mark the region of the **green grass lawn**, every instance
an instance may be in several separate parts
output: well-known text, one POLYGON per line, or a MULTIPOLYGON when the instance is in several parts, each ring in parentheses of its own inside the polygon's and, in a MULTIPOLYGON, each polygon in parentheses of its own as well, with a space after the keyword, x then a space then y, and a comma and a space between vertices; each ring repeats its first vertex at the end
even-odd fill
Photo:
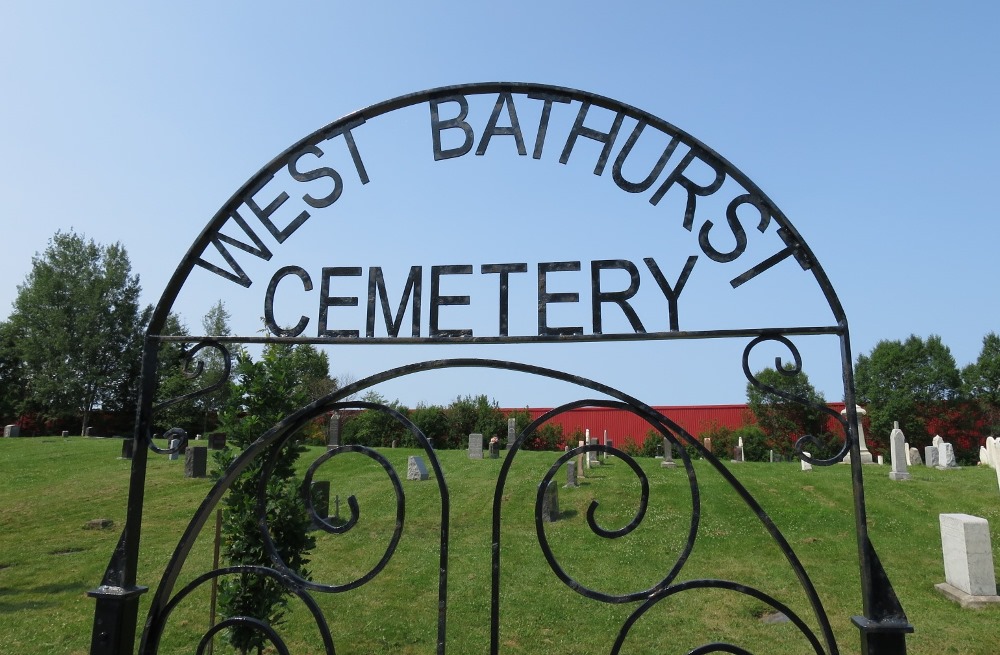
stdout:
MULTIPOLYGON (((130 463, 117 459, 121 441, 77 438, 0 439, 0 652, 36 655, 88 653, 94 602, 85 593, 99 584, 124 520, 130 463), (114 520, 112 530, 84 530, 84 523, 97 517, 114 520)), ((946 472, 917 467, 908 482, 890 482, 887 467, 864 468, 871 537, 916 632, 907 639, 910 654, 996 654, 1000 607, 965 611, 938 594, 932 585, 944 579, 938 520, 939 513, 964 512, 989 519, 996 544, 1000 521, 1000 497, 994 471, 978 467, 946 472)), ((546 536, 559 565, 582 586, 611 595, 641 591, 660 581, 673 567, 683 549, 691 522, 692 496, 684 469, 661 469, 658 460, 640 460, 650 482, 650 506, 638 529, 614 541, 596 536, 586 524, 590 501, 599 500, 596 521, 607 530, 621 528, 633 518, 639 499, 639 481, 621 460, 590 471, 578 489, 564 489, 565 472, 557 472, 561 520, 548 526, 546 536)), ((587 599, 555 578, 539 547, 533 519, 537 484, 558 454, 523 452, 513 466, 502 497, 501 652, 555 655, 610 651, 621 626, 639 603, 608 604, 587 599)), ((407 507, 402 538, 394 558, 368 585, 338 594, 314 594, 329 620, 338 653, 434 653, 437 627, 437 591, 441 504, 437 483, 405 481, 407 449, 381 451, 401 475, 407 507)), ((838 466, 802 473, 797 463, 729 465, 772 518, 802 562, 823 603, 841 653, 859 652, 858 632, 849 619, 862 609, 848 466, 838 466)), ((489 647, 492 505, 502 460, 469 461, 462 450, 438 453, 451 496, 447 637, 448 653, 484 653, 489 647)), ((675 582, 708 578, 727 579, 756 588, 787 604, 815 631, 818 623, 788 562, 746 505, 707 462, 694 462, 700 496, 698 538, 675 582)), ((730 591, 706 590, 681 592, 657 604, 636 623, 625 642, 622 653, 682 653, 711 640, 730 640, 757 653, 805 653, 811 650, 794 625, 761 621, 771 610, 765 603, 730 591)), ((384 471, 369 458, 343 454, 324 465, 316 479, 329 479, 347 514, 346 496, 355 495, 361 508, 358 525, 342 536, 319 533, 311 565, 314 581, 342 585, 372 568, 386 549, 395 519, 395 497, 384 471)), ((212 482, 183 478, 183 462, 151 455, 147 483, 139 582, 152 590, 142 598, 141 618, 176 543, 212 482)), ((209 595, 207 586, 184 601, 169 621, 161 652, 191 653, 209 625, 209 595)), ((320 642, 306 612, 295 604, 281 630, 293 652, 319 653, 320 642)), ((184 567, 180 585, 211 568, 214 522, 210 520, 184 567)), ((311 449, 303 468, 324 450, 311 449)))

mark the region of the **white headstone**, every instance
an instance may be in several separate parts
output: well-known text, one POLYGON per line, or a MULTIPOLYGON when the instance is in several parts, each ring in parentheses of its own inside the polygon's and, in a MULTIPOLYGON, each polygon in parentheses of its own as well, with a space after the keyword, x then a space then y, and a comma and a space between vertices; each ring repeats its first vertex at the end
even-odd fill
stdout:
POLYGON ((923 462, 918 449, 914 447, 910 447, 910 461, 913 466, 918 466, 923 464, 923 462))
POLYGON ((957 469, 958 467, 954 452, 953 445, 950 443, 942 441, 938 448, 938 464, 936 468, 940 470, 953 469, 957 469))
MULTIPOLYGON (((906 465, 909 467, 914 465, 911 456, 911 451, 910 447, 908 443, 904 443, 904 452, 906 461, 906 465)), ((898 422, 894 422, 894 427, 898 427, 898 422)))
POLYGON ((940 446, 940 444, 944 442, 943 438, 939 435, 935 435, 935 436, 932 440, 932 445, 936 447, 940 446))
MULTIPOLYGON (((863 418, 867 413, 865 409, 856 404, 856 411, 858 418, 858 437, 860 453, 860 459, 862 464, 873 464, 873 457, 867 447, 865 437, 863 426, 863 418)), ((842 461, 842 463, 850 463, 852 458, 849 451, 842 461)), ((845 418, 847 414, 846 407, 841 413, 845 418)))
POLYGON ((925 465, 930 468, 933 468, 937 467, 939 460, 939 449, 935 446, 925 446, 925 465))
POLYGON ((891 470, 889 474, 890 479, 895 480, 906 480, 911 477, 907 470, 905 440, 904 434, 896 422, 890 436, 891 470))
POLYGON ((986 439, 986 447, 988 459, 988 464, 995 469, 1000 465, 995 453, 994 447, 998 441, 993 437, 989 435, 986 439))
POLYGON ((884 465, 884 458, 882 455, 878 455, 877 458, 877 464, 880 466, 884 465))
POLYGON ((966 514, 941 514, 939 518, 946 583, 935 585, 939 590, 961 602, 963 606, 969 606, 977 601, 982 604, 1000 602, 997 592, 993 563, 988 521, 984 519, 966 514), (953 594, 955 589, 961 594, 953 594))
POLYGON ((979 454, 980 460, 980 464, 986 466, 990 466, 989 456, 985 446, 981 446, 979 454))
MULTIPOLYGON (((813 468, 811 464, 803 459, 801 461, 801 471, 811 471, 813 468)), ((811 453, 806 451, 802 451, 803 455, 807 457, 811 457, 811 453)))
POLYGON ((987 440, 987 447, 990 454, 990 459, 993 464, 994 469, 997 475, 998 482, 998 486, 1000 486, 1000 441, 996 440, 991 441, 987 440))

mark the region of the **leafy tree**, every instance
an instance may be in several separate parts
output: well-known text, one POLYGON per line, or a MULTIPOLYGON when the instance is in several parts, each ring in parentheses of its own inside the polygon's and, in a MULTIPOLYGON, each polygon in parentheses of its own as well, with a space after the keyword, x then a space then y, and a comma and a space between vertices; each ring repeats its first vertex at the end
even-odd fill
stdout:
POLYGON ((984 337, 981 351, 975 363, 970 364, 962 370, 963 387, 969 398, 976 402, 985 421, 985 430, 992 434, 1000 433, 1000 336, 991 332, 984 337))
POLYGON ((103 246, 74 233, 57 232, 50 240, 45 252, 34 257, 31 270, 18 291, 10 321, 17 335, 16 352, 22 362, 27 396, 48 419, 75 415, 81 419, 81 433, 85 435, 92 412, 97 408, 108 410, 133 410, 137 399, 142 333, 151 311, 139 306, 139 276, 131 274, 131 266, 125 249, 119 244, 103 246))
MULTIPOLYGON (((182 357, 183 344, 176 342, 162 342, 159 349, 159 363, 157 371, 157 381, 156 404, 161 403, 192 392, 201 387, 204 376, 193 377, 195 365, 182 357)), ((154 415, 155 430, 162 432, 173 427, 180 427, 193 434, 200 429, 202 412, 194 402, 181 402, 162 409, 154 415)), ((188 330, 176 314, 170 313, 161 332, 164 336, 188 336, 188 330)))
MULTIPOLYGON (((221 299, 206 312, 202 319, 203 335, 213 337, 221 337, 230 336, 231 332, 230 322, 231 316, 221 299)), ((202 413, 202 419, 200 428, 203 433, 207 433, 211 425, 215 424, 215 419, 222 408, 228 400, 227 396, 230 389, 229 385, 225 385, 219 389, 200 397, 197 401, 202 413)), ((199 361, 203 364, 202 384, 210 384, 218 380, 224 373, 223 354, 214 348, 204 348, 199 353, 199 361)))
MULTIPOLYGON (((428 438, 433 439, 435 444, 445 444, 448 431, 448 418, 444 408, 437 405, 425 405, 421 403, 410 412, 409 418, 428 438)), ((403 438, 403 445, 408 447, 418 445, 413 441, 412 436, 403 438)))
MULTIPOLYGON (((768 437, 769 444, 761 440, 760 446, 766 452, 768 446, 784 456, 793 453, 795 442, 804 435, 819 437, 825 430, 827 415, 819 408, 826 405, 823 395, 815 390, 804 371, 794 372, 794 364, 786 364, 784 373, 768 367, 755 374, 756 379, 762 383, 808 403, 802 404, 761 389, 748 381, 746 389, 748 406, 758 425, 768 437)), ((752 459, 744 448, 744 454, 747 459, 752 459)), ((744 438, 745 447, 748 440, 744 438)))
MULTIPOLYGON (((257 523, 257 490, 264 462, 274 457, 277 464, 266 482, 266 508, 269 532, 283 562, 304 577, 308 577, 308 553, 315 544, 308 531, 310 522, 300 490, 301 481, 296 478, 294 464, 304 448, 299 439, 293 438, 262 455, 234 482, 224 500, 224 555, 231 564, 271 565, 257 523)), ((312 355, 295 352, 302 347, 285 344, 268 344, 257 362, 245 350, 236 354, 235 380, 221 415, 222 428, 228 433, 227 443, 242 450, 278 422, 310 401, 309 391, 310 381, 300 366, 302 358, 311 359, 312 355)), ((220 585, 220 607, 226 616, 253 616, 275 626, 283 621, 287 603, 287 591, 275 579, 249 574, 225 578, 220 585)), ((239 625, 230 630, 229 639, 232 645, 244 654, 263 648, 264 638, 260 633, 239 625)), ((228 448, 215 457, 220 469, 227 467, 235 457, 234 449, 228 448)))
POLYGON ((25 373, 22 361, 18 355, 16 347, 18 340, 14 326, 9 322, 0 322, 0 423, 5 425, 13 422, 19 418, 26 408, 25 373))
POLYGON ((505 438, 507 427, 506 418, 495 401, 491 401, 484 395, 457 397, 447 409, 449 426, 448 433, 448 447, 455 448, 463 448, 470 433, 482 433, 487 441, 494 436, 505 438))
POLYGON ((871 442, 885 446, 893 426, 893 421, 897 421, 911 444, 929 443, 930 439, 927 428, 928 421, 941 410, 945 403, 958 397, 961 389, 961 377, 950 351, 937 335, 931 335, 926 341, 912 334, 904 342, 883 340, 876 345, 869 355, 860 355, 855 365, 855 380, 858 400, 867 410, 871 428, 865 437, 871 442))
MULTIPOLYGON (((391 416, 381 411, 365 409, 346 421, 344 427, 344 441, 372 447, 389 447, 394 439, 404 445, 412 447, 417 445, 412 435, 404 426, 391 416)), ((375 390, 370 390, 361 397, 365 402, 388 406, 404 415, 408 414, 408 409, 395 400, 389 402, 375 390)))

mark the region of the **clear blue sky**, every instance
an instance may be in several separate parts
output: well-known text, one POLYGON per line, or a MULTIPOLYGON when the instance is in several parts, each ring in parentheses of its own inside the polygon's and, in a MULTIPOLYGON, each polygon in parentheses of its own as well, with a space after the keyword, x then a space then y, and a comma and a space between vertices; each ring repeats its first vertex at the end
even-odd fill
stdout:
MULTIPOLYGON (((648 111, 700 139, 749 176, 789 217, 824 267, 850 319, 854 356, 869 352, 879 340, 939 334, 961 367, 977 358, 984 334, 1000 329, 995 253, 1000 233, 993 178, 996 174, 1000 5, 990 2, 795 3, 364 3, 63 3, 13 1, 0 6, 0 200, 4 247, 0 262, 0 319, 5 317, 35 254, 57 230, 74 230, 103 243, 119 241, 127 248, 148 302, 153 304, 190 244, 223 203, 255 172, 292 143, 349 112, 395 96, 444 85, 486 81, 539 82, 599 93, 648 111)), ((693 246, 669 241, 683 232, 668 202, 664 235, 630 222, 652 206, 615 188, 608 173, 594 177, 586 150, 562 167, 555 147, 540 161, 512 156, 511 137, 498 137, 487 156, 432 162, 426 105, 365 128, 373 182, 363 189, 346 174, 344 197, 286 244, 247 293, 203 277, 184 292, 175 308, 193 332, 215 299, 224 298, 240 333, 257 332, 266 278, 279 266, 298 263, 317 277, 323 266, 382 266, 397 298, 409 265, 527 263, 574 260, 655 258, 674 281, 693 246)), ((482 356, 544 364, 608 382, 652 404, 737 403, 746 399, 739 359, 744 344, 647 343, 465 347, 340 347, 329 350, 334 374, 358 378, 391 365, 439 357, 482 356)), ((815 288, 800 285, 801 270, 776 268, 743 297, 703 292, 693 274, 682 311, 681 329, 813 323, 815 288)), ((503 406, 546 406, 578 397, 574 390, 503 374, 430 375, 381 389, 407 403, 446 403, 459 394, 487 393, 503 406)), ((471 308, 444 308, 442 322, 489 332, 496 287, 450 277, 448 293, 474 295, 471 308)), ((837 345, 826 340, 814 349, 802 342, 806 372, 829 401, 841 398, 837 345)), ((512 289, 511 329, 533 330, 534 299, 530 275, 512 289)), ((588 310, 587 272, 559 278, 558 291, 579 291, 588 310)), ((316 292, 279 311, 316 321, 316 292)), ((342 328, 364 328, 362 319, 342 311, 342 328)), ((651 332, 658 317, 652 305, 639 313, 651 332)))

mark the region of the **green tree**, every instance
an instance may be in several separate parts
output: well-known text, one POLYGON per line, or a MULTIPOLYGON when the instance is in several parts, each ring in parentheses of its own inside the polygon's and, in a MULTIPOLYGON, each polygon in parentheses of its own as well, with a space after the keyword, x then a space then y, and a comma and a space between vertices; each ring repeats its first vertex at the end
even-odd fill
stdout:
POLYGON ((81 434, 85 434, 94 409, 133 411, 137 400, 142 333, 151 311, 139 306, 139 276, 131 274, 131 266, 125 249, 119 244, 103 246, 74 233, 57 232, 50 240, 45 252, 34 257, 31 270, 18 290, 10 320, 17 335, 16 353, 22 362, 27 396, 47 418, 78 416, 81 422, 81 434))
POLYGON ((816 391, 804 371, 794 372, 794 364, 786 364, 784 373, 772 368, 765 368, 754 375, 758 381, 790 396, 802 399, 809 404, 803 404, 766 391, 748 382, 746 388, 748 406, 758 425, 768 437, 768 444, 761 441, 760 446, 766 449, 770 447, 784 456, 793 453, 795 441, 806 434, 819 438, 825 430, 827 415, 819 408, 827 404, 822 394, 816 391))
MULTIPOLYGON (((410 413, 409 418, 428 438, 433 439, 435 444, 445 444, 448 431, 448 418, 444 408, 437 405, 426 405, 420 402, 410 413)), ((418 445, 410 438, 404 438, 403 444, 409 447, 418 445)))
MULTIPOLYGON (((348 443, 355 443, 371 447, 389 447, 394 440, 407 447, 415 447, 417 444, 411 433, 393 417, 384 412, 372 409, 365 409, 346 421, 344 427, 344 441, 348 443)), ((409 410, 396 400, 388 401, 380 394, 374 390, 370 390, 363 395, 362 400, 369 403, 386 406, 406 416, 409 410)), ((437 443, 438 448, 442 445, 437 443)))
POLYGON ((469 395, 456 398, 446 410, 449 424, 448 435, 448 448, 464 448, 469 434, 476 433, 483 434, 486 441, 495 436, 505 438, 507 430, 506 418, 495 401, 491 401, 484 395, 473 396, 469 395))
POLYGON ((9 322, 0 322, 0 424, 6 425, 19 419, 26 408, 27 395, 25 389, 25 374, 23 362, 18 354, 17 347, 18 338, 14 326, 9 322))
MULTIPOLYGON (((223 385, 221 388, 198 398, 197 402, 201 412, 202 419, 200 427, 200 432, 207 433, 217 422, 218 414, 227 401, 230 389, 229 385, 223 385)), ((202 319, 203 335, 211 337, 223 337, 231 335, 230 320, 231 316, 221 299, 206 312, 202 319)), ((199 360, 203 367, 202 384, 211 384, 219 379, 224 373, 224 363, 223 354, 215 348, 203 348, 199 353, 199 360)))
POLYGON ((929 443, 931 435, 927 433, 927 422, 942 409, 945 403, 960 396, 961 377, 950 351, 937 335, 932 335, 925 341, 914 334, 903 341, 880 341, 868 355, 860 355, 855 365, 855 381, 858 401, 867 409, 871 429, 866 434, 866 438, 884 448, 893 427, 893 421, 897 421, 911 444, 929 443))
MULTIPOLYGON (((308 577, 308 554, 315 544, 308 531, 310 520, 300 491, 301 481, 296 477, 294 465, 304 448, 299 439, 293 437, 284 443, 275 443, 270 451, 261 455, 232 485, 223 502, 223 553, 230 564, 271 565, 256 518, 257 490, 265 461, 275 457, 276 465, 266 482, 266 510, 269 533, 283 562, 303 577, 308 577)), ((301 368, 301 359, 312 357, 295 352, 300 347, 287 344, 268 344, 257 362, 244 350, 236 354, 235 377, 227 402, 221 414, 221 423, 228 436, 227 444, 242 450, 281 420, 310 401, 308 377, 301 368)), ((283 622, 287 604, 287 590, 274 579, 250 574, 226 577, 220 584, 220 607, 226 616, 253 616, 275 626, 283 622)), ((259 632, 243 627, 235 627, 229 631, 229 642, 241 652, 261 651, 265 640, 259 632)), ((221 471, 229 465, 236 455, 234 449, 228 447, 215 457, 221 471)))
POLYGON ((976 402, 985 421, 985 430, 992 434, 1000 434, 1000 336, 991 332, 984 337, 981 351, 976 361, 964 368, 962 372, 963 388, 970 399, 976 402))
MULTIPOLYGON (((159 348, 159 363, 157 371, 156 405, 195 391, 203 385, 204 375, 195 377, 196 363, 183 357, 183 343, 171 341, 163 341, 159 348)), ((164 408, 153 416, 155 431, 161 432, 174 427, 180 427, 192 435, 200 429, 202 412, 195 402, 187 401, 174 404, 164 408)), ((189 336, 188 330, 175 313, 169 313, 161 333, 166 336, 189 336)))

